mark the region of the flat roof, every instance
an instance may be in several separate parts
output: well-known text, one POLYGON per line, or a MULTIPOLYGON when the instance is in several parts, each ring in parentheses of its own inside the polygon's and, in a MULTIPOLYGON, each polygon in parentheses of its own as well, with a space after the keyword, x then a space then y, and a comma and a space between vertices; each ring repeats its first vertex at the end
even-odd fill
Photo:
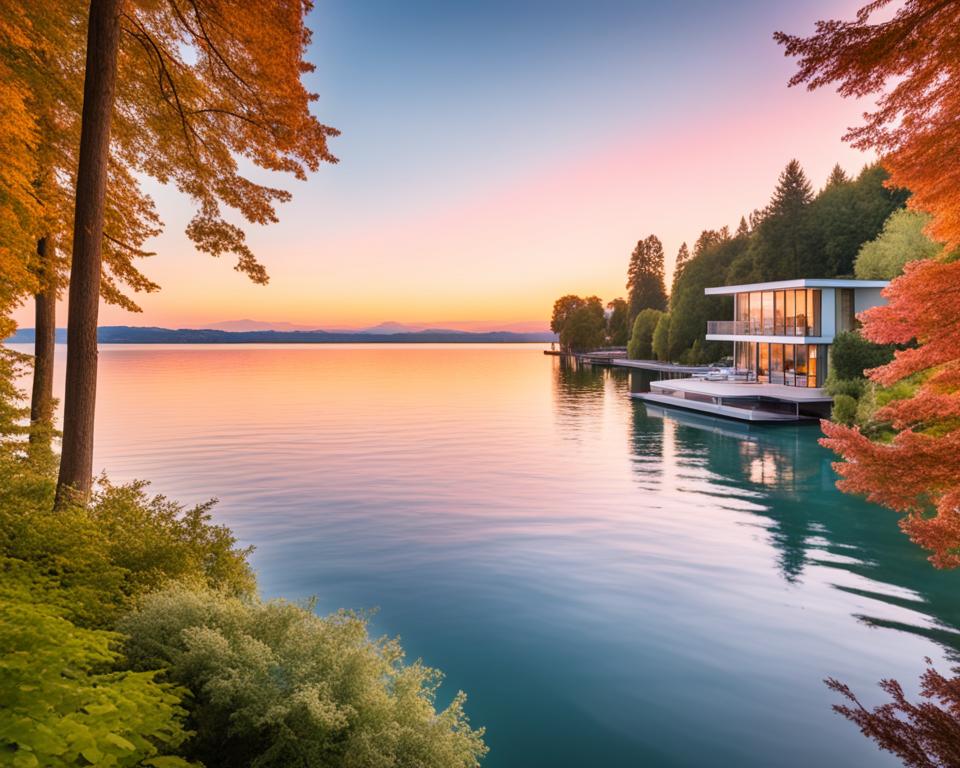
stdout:
POLYGON ((798 279, 705 288, 705 295, 724 295, 749 292, 753 291, 810 288, 885 288, 890 282, 883 280, 830 279, 803 278, 798 279))

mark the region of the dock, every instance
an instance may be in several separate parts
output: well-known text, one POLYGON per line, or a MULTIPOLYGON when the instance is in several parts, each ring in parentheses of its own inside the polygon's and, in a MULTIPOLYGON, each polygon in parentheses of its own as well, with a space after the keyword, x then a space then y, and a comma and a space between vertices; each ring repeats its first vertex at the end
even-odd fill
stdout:
POLYGON ((669 406, 748 422, 775 423, 806 421, 829 417, 833 399, 821 389, 795 387, 773 384, 705 380, 692 378, 654 382, 650 383, 650 391, 630 393, 633 398, 663 406, 669 406))

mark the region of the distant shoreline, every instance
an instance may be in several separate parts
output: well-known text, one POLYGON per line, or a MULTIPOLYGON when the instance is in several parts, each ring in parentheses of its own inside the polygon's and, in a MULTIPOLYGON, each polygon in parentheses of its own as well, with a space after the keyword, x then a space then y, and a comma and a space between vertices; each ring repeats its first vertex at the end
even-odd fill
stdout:
MULTIPOLYGON (((307 331, 228 331, 209 329, 173 329, 153 327, 121 326, 105 326, 98 329, 98 343, 107 344, 233 344, 256 343, 303 343, 308 344, 335 343, 548 343, 557 341, 556 335, 551 333, 524 333, 507 331, 475 332, 451 330, 428 330, 411 332, 387 333, 307 331)), ((35 343, 34 328, 26 328, 5 339, 4 343, 35 343)), ((66 329, 57 329, 57 344, 66 343, 66 329)))

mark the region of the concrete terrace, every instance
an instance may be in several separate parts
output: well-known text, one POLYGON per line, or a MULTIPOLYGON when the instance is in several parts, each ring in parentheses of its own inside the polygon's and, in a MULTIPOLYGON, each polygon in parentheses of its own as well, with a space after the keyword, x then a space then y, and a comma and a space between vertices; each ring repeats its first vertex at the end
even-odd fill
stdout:
POLYGON ((792 387, 783 385, 722 381, 706 381, 701 379, 685 378, 650 383, 650 392, 631 393, 632 397, 660 405, 671 406, 743 421, 777 423, 802 421, 817 419, 828 415, 832 398, 821 389, 792 387))

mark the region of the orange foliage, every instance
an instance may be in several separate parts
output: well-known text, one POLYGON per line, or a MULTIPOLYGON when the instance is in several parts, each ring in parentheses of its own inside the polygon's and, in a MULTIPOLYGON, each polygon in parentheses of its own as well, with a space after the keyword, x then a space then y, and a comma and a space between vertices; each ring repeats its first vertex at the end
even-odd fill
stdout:
POLYGON ((825 440, 820 441, 846 459, 835 467, 842 477, 839 485, 843 490, 866 494, 869 499, 906 514, 900 525, 913 541, 932 552, 931 560, 938 568, 960 567, 960 262, 927 260, 908 263, 904 275, 892 282, 885 292, 889 304, 871 309, 862 314, 864 336, 877 343, 905 343, 915 339, 917 346, 896 352, 893 362, 869 372, 871 379, 886 387, 911 376, 921 382, 913 396, 891 402, 877 412, 876 419, 889 422, 898 431, 890 443, 873 442, 856 429, 824 421, 825 440))
POLYGON ((862 97, 879 94, 876 110, 865 115, 866 124, 849 130, 845 138, 861 149, 877 149, 889 174, 888 186, 911 189, 910 207, 933 214, 928 232, 933 239, 946 243, 948 250, 960 245, 960 163, 955 161, 960 151, 960 4, 949 0, 906 0, 889 21, 873 21, 873 17, 890 5, 891 0, 874 0, 860 9, 854 21, 819 21, 814 35, 804 38, 779 32, 773 37, 784 46, 786 55, 799 57, 799 68, 790 85, 805 83, 812 90, 835 82, 842 96, 862 97))
MULTIPOLYGON (((139 311, 127 290, 151 292, 160 288, 136 267, 136 259, 149 255, 144 244, 161 230, 160 220, 150 197, 141 189, 140 178, 145 175, 176 186, 193 200, 198 211, 186 230, 198 249, 216 256, 233 253, 238 268, 257 282, 267 282, 267 273, 246 244, 243 229, 225 219, 223 207, 237 211, 245 221, 260 224, 276 221, 275 204, 289 199, 290 193, 252 180, 240 170, 240 157, 261 169, 290 173, 300 180, 324 162, 337 161, 327 150, 326 139, 338 133, 311 116, 308 106, 316 97, 305 89, 300 78, 313 68, 303 60, 310 34, 303 21, 311 6, 301 0, 129 0, 125 4, 106 200, 101 293, 108 302, 139 311)), ((57 282, 64 283, 70 260, 85 56, 88 3, 84 0, 33 0, 25 4, 0 0, 0 113, 12 144, 0 173, 0 195, 10 174, 28 183, 15 188, 17 202, 30 207, 30 235, 19 244, 18 263, 32 260, 37 239, 49 235, 57 246, 57 282), (8 121, 9 110, 19 110, 21 120, 8 121), (17 125, 30 136, 15 134, 17 125), (15 78, 2 77, 7 69, 15 78)), ((4 213, 17 209, 5 204, 4 213)))

